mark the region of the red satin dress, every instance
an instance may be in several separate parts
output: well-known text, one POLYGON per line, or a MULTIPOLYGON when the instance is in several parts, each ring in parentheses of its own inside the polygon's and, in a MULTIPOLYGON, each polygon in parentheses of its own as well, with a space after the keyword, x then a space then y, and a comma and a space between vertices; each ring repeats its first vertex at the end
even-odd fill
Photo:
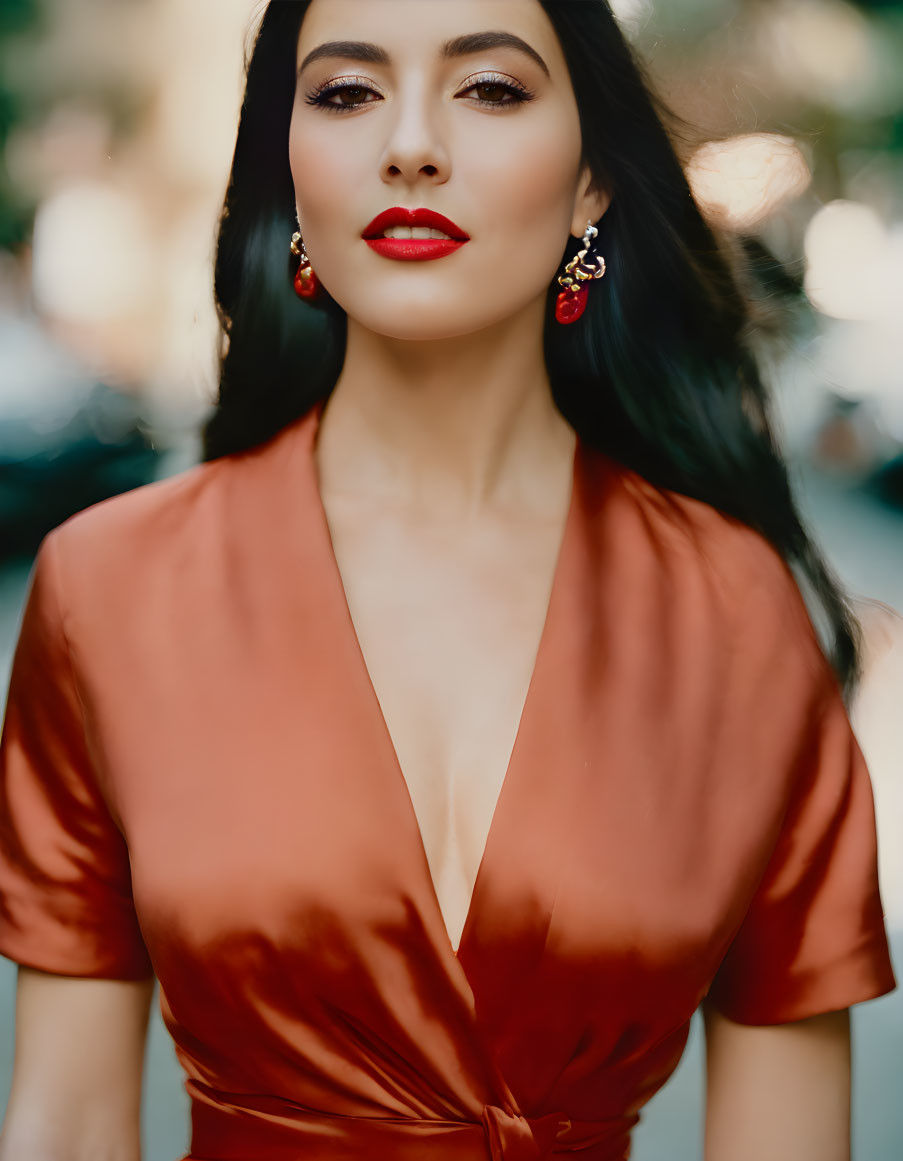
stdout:
POLYGON ((763 537, 704 503, 661 489, 577 439, 571 502, 535 666, 457 954, 444 924, 414 810, 351 620, 319 492, 313 454, 321 404, 257 448, 211 461, 88 508, 45 537, 35 563, 14 659, 0 754, 0 953, 19 963, 70 976, 159 980, 160 1012, 173 1038, 192 1106, 191 1161, 425 1161, 536 1161, 572 1151, 584 1161, 624 1161, 641 1108, 674 1071, 701 1001, 744 1024, 783 1023, 868 1000, 895 988, 879 893, 872 783, 792 574, 763 537))

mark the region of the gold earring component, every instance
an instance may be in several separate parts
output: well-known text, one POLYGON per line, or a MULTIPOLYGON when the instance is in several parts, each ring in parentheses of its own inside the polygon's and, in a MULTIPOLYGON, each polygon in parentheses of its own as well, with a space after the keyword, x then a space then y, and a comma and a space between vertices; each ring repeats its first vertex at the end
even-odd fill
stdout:
POLYGON ((295 292, 303 299, 313 299, 318 294, 319 284, 314 273, 300 232, 294 232, 291 243, 291 251, 293 255, 300 257, 301 261, 294 280, 295 292))
POLYGON ((598 230, 589 220, 583 239, 583 247, 566 267, 565 273, 558 278, 559 284, 564 288, 558 297, 556 304, 556 319, 561 323, 566 325, 575 321, 580 317, 585 309, 588 293, 588 286, 580 284, 605 276, 606 264, 602 255, 594 255, 587 260, 587 255, 593 240, 598 234, 598 230))

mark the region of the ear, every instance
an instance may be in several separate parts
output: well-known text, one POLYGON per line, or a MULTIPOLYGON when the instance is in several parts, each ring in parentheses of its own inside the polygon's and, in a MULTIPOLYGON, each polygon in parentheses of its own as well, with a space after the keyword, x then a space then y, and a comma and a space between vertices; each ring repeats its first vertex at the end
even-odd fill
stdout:
POLYGON ((570 233, 575 237, 582 238, 586 230, 587 222, 597 223, 609 208, 612 199, 610 192, 599 185, 588 166, 583 167, 577 189, 582 191, 575 203, 575 210, 570 233))

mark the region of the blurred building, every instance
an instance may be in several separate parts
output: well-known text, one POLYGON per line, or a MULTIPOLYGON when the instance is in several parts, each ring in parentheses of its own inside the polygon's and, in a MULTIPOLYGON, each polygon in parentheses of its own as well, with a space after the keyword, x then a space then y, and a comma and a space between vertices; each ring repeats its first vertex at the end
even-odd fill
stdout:
MULTIPOLYGON (((243 58, 266 0, 0 0, 5 6, 35 5, 40 14, 33 27, 4 46, 2 72, 12 89, 26 96, 29 114, 8 140, 5 161, 11 185, 36 206, 30 285, 36 307, 50 327, 107 381, 147 393, 163 407, 204 407, 215 393, 216 336, 211 267, 216 217, 225 192, 241 98, 243 58)), ((760 238, 799 282, 821 326, 806 350, 808 375, 795 372, 789 418, 812 426, 831 387, 839 396, 870 402, 881 438, 903 442, 903 388, 899 377, 895 328, 903 282, 903 5, 885 0, 613 0, 613 9, 648 61, 657 86, 685 123, 674 127, 695 193, 715 221, 737 233, 760 238)), ((886 445, 865 452, 887 455, 886 445)))
MULTIPOLYGON (((47 410, 33 438, 62 423, 96 380, 146 402, 158 431, 188 431, 212 402, 216 389, 217 327, 212 295, 212 261, 218 215, 225 195, 242 96, 244 58, 267 0, 0 0, 0 198, 22 222, 24 241, 0 250, 0 318, 29 320, 28 371, 14 384, 0 340, 0 432, 41 393, 47 410), (56 352, 35 354, 35 338, 52 337, 56 352)), ((903 0, 612 0, 612 8, 647 60, 657 87, 682 120, 672 125, 695 195, 710 217, 759 255, 764 304, 794 300, 805 320, 773 372, 788 445, 825 466, 862 478, 899 458, 903 442, 903 364, 899 323, 903 289, 903 0)), ((903 486, 895 509, 833 481, 807 485, 818 528, 845 580, 903 610, 903 486)), ((854 1155, 874 1161, 895 1161, 903 1155, 899 1094, 900 992, 858 1009, 854 1086, 854 1155)), ((885 894, 899 966, 903 879, 899 840, 901 738, 892 706, 898 704, 902 657, 879 639, 870 697, 856 717, 876 788, 885 894)), ((698 1020, 676 1077, 655 1098, 637 1138, 636 1161, 700 1157, 702 1049, 698 1020)), ((150 1031, 143 1137, 147 1161, 177 1157, 188 1142, 187 1100, 168 1036, 156 1010, 150 1031)), ((0 963, 0 1104, 11 1078, 14 975, 0 963)), ((25 576, 0 572, 0 643, 7 672, 25 576)))
POLYGON ((211 267, 216 219, 225 191, 240 106, 245 36, 255 18, 253 0, 42 0, 39 18, 30 30, 4 45, 3 68, 7 83, 27 96, 28 118, 11 133, 5 155, 11 182, 35 203, 33 250, 28 255, 34 307, 51 330, 64 340, 96 374, 126 390, 148 392, 162 407, 207 405, 215 390, 215 325, 211 267))

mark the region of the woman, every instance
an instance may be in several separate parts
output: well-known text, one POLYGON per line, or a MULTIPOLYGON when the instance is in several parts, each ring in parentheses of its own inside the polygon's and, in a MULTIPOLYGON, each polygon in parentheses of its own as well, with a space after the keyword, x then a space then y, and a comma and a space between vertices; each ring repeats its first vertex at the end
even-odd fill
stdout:
POLYGON ((69 1156, 137 1156, 138 1058, 148 985, 154 976, 192 1100, 191 1159, 479 1158, 530 1161, 573 1150, 593 1161, 625 1159, 640 1108, 678 1064, 694 1010, 704 1002, 710 1056, 707 1156, 839 1160, 849 1156, 849 1006, 894 988, 879 896, 871 784, 843 702, 857 675, 856 626, 797 517, 767 419, 765 393, 745 341, 751 311, 692 197, 642 76, 604 2, 448 0, 412 7, 408 0, 317 0, 269 5, 254 48, 215 267, 225 337, 218 408, 205 429, 205 461, 187 472, 93 507, 48 535, 40 551, 15 659, 3 745, 2 953, 28 967, 19 1004, 17 1073, 3 1161, 66 1130, 69 1156), (788 564, 808 573, 834 627, 833 666, 823 652, 788 564), (50 995, 67 1054, 91 1009, 92 1039, 67 1071, 43 1043, 50 995), (61 974, 104 989, 60 991, 61 974), (48 1097, 48 1063, 67 1097, 48 1097), (48 1100, 68 1110, 45 1129, 48 1100))

